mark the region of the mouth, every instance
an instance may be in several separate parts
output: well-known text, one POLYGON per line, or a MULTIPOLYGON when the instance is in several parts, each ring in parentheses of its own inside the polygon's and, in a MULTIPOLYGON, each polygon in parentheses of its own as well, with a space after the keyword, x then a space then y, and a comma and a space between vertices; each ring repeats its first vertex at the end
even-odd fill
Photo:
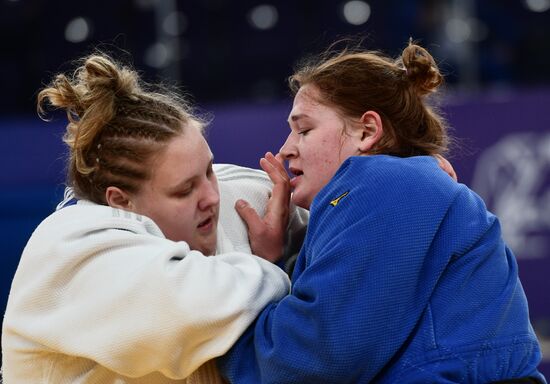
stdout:
POLYGON ((201 232, 206 233, 212 230, 212 229, 214 225, 214 216, 211 216, 206 219, 198 223, 197 229, 201 232))
POLYGON ((294 188, 295 188, 301 177, 304 173, 303 171, 297 168, 293 167, 289 167, 289 172, 295 176, 291 178, 290 183, 291 187, 294 188))

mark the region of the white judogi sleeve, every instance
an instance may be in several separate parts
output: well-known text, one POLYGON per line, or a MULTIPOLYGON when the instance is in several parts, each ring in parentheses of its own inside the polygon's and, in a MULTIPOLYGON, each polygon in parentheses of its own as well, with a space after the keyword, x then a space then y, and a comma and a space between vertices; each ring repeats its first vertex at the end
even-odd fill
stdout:
POLYGON ((43 221, 33 234, 24 251, 14 279, 4 320, 2 340, 4 380, 6 384, 22 382, 35 383, 167 383, 180 382, 207 361, 223 354, 229 349, 267 303, 281 298, 289 292, 289 279, 282 270, 261 258, 243 253, 231 252, 208 257, 190 249, 186 243, 167 240, 151 219, 125 211, 81 201, 76 205, 61 209, 43 221))

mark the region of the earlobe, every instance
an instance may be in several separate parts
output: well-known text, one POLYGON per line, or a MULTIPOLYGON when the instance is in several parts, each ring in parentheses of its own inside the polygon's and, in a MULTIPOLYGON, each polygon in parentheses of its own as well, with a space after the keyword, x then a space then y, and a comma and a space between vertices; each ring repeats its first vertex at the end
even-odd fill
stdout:
POLYGON ((361 116, 362 132, 361 139, 359 145, 359 150, 364 153, 365 153, 372 149, 376 144, 382 137, 383 133, 383 127, 381 119, 379 114, 373 111, 367 111, 361 116))
POLYGON ((119 188, 117 187, 111 186, 106 189, 105 194, 105 198, 108 205, 112 207, 132 211, 133 209, 133 205, 127 193, 119 188))

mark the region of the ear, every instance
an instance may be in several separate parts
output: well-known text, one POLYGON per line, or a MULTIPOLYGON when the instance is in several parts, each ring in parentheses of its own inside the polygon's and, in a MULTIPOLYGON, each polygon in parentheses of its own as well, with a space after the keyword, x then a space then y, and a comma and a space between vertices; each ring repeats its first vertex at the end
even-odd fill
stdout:
POLYGON ((362 125, 360 130, 361 134, 359 145, 359 150, 364 153, 368 152, 382 137, 383 133, 383 127, 382 122, 380 116, 377 112, 371 111, 366 111, 362 116, 360 121, 362 125))
POLYGON ((114 186, 109 186, 105 192, 105 198, 108 205, 112 207, 127 210, 133 210, 133 206, 129 196, 126 192, 119 188, 114 186))

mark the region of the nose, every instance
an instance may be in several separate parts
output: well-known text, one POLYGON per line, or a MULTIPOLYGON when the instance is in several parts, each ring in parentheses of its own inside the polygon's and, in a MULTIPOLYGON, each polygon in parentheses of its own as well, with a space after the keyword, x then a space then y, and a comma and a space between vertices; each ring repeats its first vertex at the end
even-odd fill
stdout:
POLYGON ((288 160, 297 157, 298 153, 295 143, 295 139, 294 134, 292 131, 288 136, 285 142, 281 148, 280 148, 279 152, 282 156, 284 160, 288 160))
POLYGON ((204 180, 201 193, 201 198, 198 205, 200 210, 206 210, 210 208, 219 204, 220 200, 219 191, 217 181, 214 176, 213 180, 208 178, 204 180))

